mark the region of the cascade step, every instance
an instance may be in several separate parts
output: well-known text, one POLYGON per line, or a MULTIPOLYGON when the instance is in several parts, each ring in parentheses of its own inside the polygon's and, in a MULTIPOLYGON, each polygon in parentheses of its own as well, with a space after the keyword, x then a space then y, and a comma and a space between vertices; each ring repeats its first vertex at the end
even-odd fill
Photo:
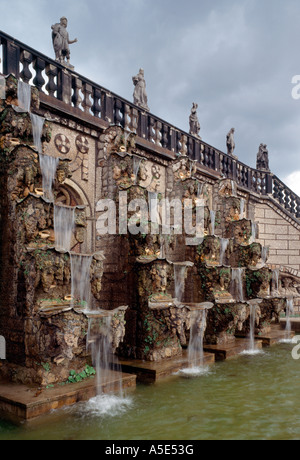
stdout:
MULTIPOLYGON (((212 345, 208 344, 204 344, 204 352, 215 353, 215 361, 222 361, 236 356, 249 349, 249 340, 245 338, 236 338, 232 343, 212 345)), ((257 340, 255 345, 257 349, 262 349, 262 340, 257 340)))
MULTIPOLYGON (((263 346, 270 346, 274 345, 287 338, 286 335, 287 335, 285 330, 279 325, 272 325, 271 327, 271 331, 264 334, 258 335, 254 337, 256 341, 262 341, 263 346)), ((246 336, 236 334, 237 339, 238 338, 246 338, 246 336)), ((295 336, 295 332, 291 331, 290 336, 291 339, 295 336)))
MULTIPOLYGON (((66 406, 70 406, 80 402, 85 402, 97 395, 96 383, 96 379, 94 378, 82 382, 46 389, 8 382, 0 381, 0 414, 5 418, 17 422, 29 420, 48 413, 52 410, 59 409, 66 406)), ((110 381, 102 387, 102 392, 107 394, 107 388, 118 390, 120 382, 120 377, 122 377, 122 384, 124 389, 136 389, 136 376, 131 374, 122 374, 115 372, 110 381)))
MULTIPOLYGON (((149 362, 147 361, 123 358, 119 358, 119 363, 122 367, 122 371, 126 373, 132 373, 136 375, 137 379, 137 383, 142 383, 146 384, 150 383, 154 383, 162 379, 172 375, 181 370, 189 367, 187 350, 186 352, 185 350, 181 356, 168 359, 158 362, 149 362)), ((209 365, 215 363, 215 355, 212 353, 204 353, 204 365, 209 365)))

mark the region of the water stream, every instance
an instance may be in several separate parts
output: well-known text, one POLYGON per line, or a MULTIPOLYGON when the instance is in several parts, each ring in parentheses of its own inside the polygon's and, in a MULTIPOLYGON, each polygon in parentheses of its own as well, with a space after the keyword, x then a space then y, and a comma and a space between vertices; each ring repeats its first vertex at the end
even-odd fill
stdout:
POLYGON ((54 205, 54 222, 55 244, 56 251, 67 252, 71 250, 71 243, 75 222, 75 207, 71 207, 54 205))
POLYGON ((243 302, 244 300, 244 294, 243 277, 245 269, 246 268, 232 268, 231 271, 231 293, 234 299, 238 302, 243 302))
POLYGON ((264 246, 263 245, 262 250, 261 257, 263 265, 265 265, 267 261, 268 251, 269 248, 264 246))
POLYGON ((96 313, 95 317, 90 316, 87 338, 87 349, 91 351, 92 362, 96 372, 96 396, 92 398, 85 404, 85 409, 89 415, 92 412, 99 415, 108 412, 112 414, 119 412, 131 404, 131 399, 126 396, 123 389, 122 370, 117 357, 113 351, 112 342, 112 314, 97 315, 96 313))
POLYGON ((30 113, 30 115, 32 126, 32 130, 34 146, 35 146, 39 154, 43 153, 42 152, 42 147, 41 138, 44 124, 45 120, 44 118, 39 116, 35 114, 30 113))
POLYGON ((185 265, 175 264, 174 265, 174 274, 175 294, 175 298, 179 301, 177 302, 181 302, 183 297, 185 285, 185 281, 186 267, 185 265))
POLYGON ((224 265, 225 263, 225 257, 226 251, 228 247, 229 243, 229 239, 221 238, 220 241, 221 244, 220 249, 220 265, 224 265))
POLYGON ((133 172, 135 179, 135 184, 137 183, 138 175, 140 168, 142 160, 142 158, 135 156, 133 156, 133 172))
POLYGON ((78 303, 87 310, 92 310, 91 299, 90 269, 93 257, 94 256, 71 253, 71 290, 72 300, 73 306, 78 303))
POLYGON ((205 374, 209 371, 209 367, 204 365, 204 356, 203 343, 204 335, 206 327, 206 310, 204 309, 202 310, 195 310, 191 311, 190 316, 191 325, 190 328, 190 337, 188 349, 188 363, 189 367, 180 371, 180 375, 181 374, 192 377, 200 375, 205 374))
POLYGON ((19 113, 30 112, 31 100, 31 86, 21 80, 18 80, 18 106, 13 106, 14 110, 19 113))
POLYGON ((42 186, 44 194, 43 198, 47 201, 52 202, 54 201, 54 197, 52 189, 53 189, 53 184, 55 179, 57 167, 59 162, 59 159, 47 155, 39 154, 39 158, 40 166, 42 174, 42 186))
POLYGON ((291 334, 291 315, 295 314, 294 313, 294 302, 293 298, 289 298, 291 299, 287 299, 286 304, 286 324, 285 335, 285 339, 282 340, 282 342, 287 343, 293 343, 294 341, 294 339, 291 334))
POLYGON ((279 279, 280 271, 279 269, 276 269, 272 270, 272 288, 271 290, 272 296, 278 296, 279 294, 279 279))
POLYGON ((159 223, 158 206, 158 193, 148 191, 148 202, 149 210, 150 222, 153 223, 159 223))
POLYGON ((0 99, 6 99, 6 80, 4 76, 0 76, 0 99))
POLYGON ((215 221, 216 215, 215 211, 211 210, 210 212, 211 228, 211 235, 214 236, 215 236, 215 221))
POLYGON ((245 200, 242 198, 240 201, 240 219, 241 221, 244 217, 245 207, 245 200))

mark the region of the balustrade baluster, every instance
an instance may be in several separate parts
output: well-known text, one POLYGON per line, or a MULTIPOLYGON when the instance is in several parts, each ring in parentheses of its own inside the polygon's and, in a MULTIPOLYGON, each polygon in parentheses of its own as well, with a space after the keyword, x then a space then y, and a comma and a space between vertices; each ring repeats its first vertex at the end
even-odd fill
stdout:
POLYGON ((142 112, 139 111, 139 116, 138 131, 138 135, 143 138, 146 139, 148 138, 148 116, 146 113, 142 112))
POLYGON ((177 140, 177 133, 173 127, 170 128, 169 137, 169 141, 168 148, 173 152, 177 151, 176 150, 177 140))
POLYGON ((83 84, 83 97, 82 106, 84 110, 84 112, 88 114, 91 113, 91 109, 93 105, 93 103, 91 99, 92 93, 92 87, 90 84, 84 83, 83 84))
POLYGON ((20 59, 21 64, 22 62, 23 68, 20 74, 21 79, 26 83, 29 84, 29 83, 33 76, 31 71, 30 71, 29 67, 33 60, 32 54, 27 51, 24 50, 21 54, 20 59))
POLYGON ((110 123, 113 123, 114 117, 113 98, 111 94, 107 92, 103 91, 102 93, 102 97, 101 106, 104 108, 101 112, 101 118, 110 123))
POLYGON ((92 107, 92 111, 94 115, 94 116, 99 118, 101 115, 101 90, 95 87, 93 89, 94 92, 93 97, 94 102, 92 107))
POLYGON ((168 148, 169 137, 168 136, 169 130, 167 125, 165 124, 163 124, 162 129, 162 133, 161 144, 163 148, 168 148))
POLYGON ((299 220, 300 218, 300 200, 298 197, 296 200, 296 216, 299 220))
POLYGON ((81 94, 82 89, 83 85, 82 81, 78 78, 74 76, 72 79, 72 85, 73 89, 72 102, 75 108, 80 108, 81 102, 82 104, 83 99, 80 94, 81 94))
POLYGON ((53 97, 55 97, 55 93, 57 90, 58 86, 55 80, 57 78, 58 72, 58 68, 51 64, 47 64, 49 65, 46 65, 46 74, 48 78, 48 82, 46 86, 46 89, 49 95, 53 97))
POLYGON ((135 133, 137 133, 138 127, 138 116, 139 114, 137 109, 133 107, 131 107, 131 113, 130 126, 130 130, 135 133))
POLYGON ((153 143, 155 143, 156 139, 155 138, 155 121, 153 117, 149 117, 148 134, 148 140, 153 143))
POLYGON ((124 128, 126 131, 130 131, 130 106, 128 104, 124 103, 124 128))
POLYGON ((188 137, 187 142, 187 155, 188 155, 190 159, 195 160, 195 154, 194 143, 194 139, 192 137, 188 137))
POLYGON ((184 134, 182 134, 178 133, 180 137, 180 141, 181 147, 180 151, 181 155, 186 156, 187 154, 187 136, 184 134))
POLYGON ((33 79, 33 83, 41 92, 42 90, 42 89, 45 84, 45 80, 42 74, 43 71, 45 70, 46 64, 44 60, 38 57, 36 57, 33 62, 33 67, 36 72, 35 78, 33 79))
POLYGON ((156 145, 161 146, 161 140, 162 136, 161 132, 162 128, 162 123, 159 121, 156 122, 155 131, 155 141, 156 145))

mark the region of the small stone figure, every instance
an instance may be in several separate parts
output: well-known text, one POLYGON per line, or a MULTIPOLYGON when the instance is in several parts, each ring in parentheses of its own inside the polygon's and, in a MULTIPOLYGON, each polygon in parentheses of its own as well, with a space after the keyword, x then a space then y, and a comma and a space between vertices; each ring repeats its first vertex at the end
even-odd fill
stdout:
POLYGON ((149 111, 147 94, 146 93, 146 83, 144 77, 144 70, 140 68, 138 75, 132 77, 132 80, 135 87, 133 95, 134 103, 135 104, 140 107, 147 111, 149 111))
POLYGON ((189 118, 190 130, 190 134, 195 136, 201 139, 200 135, 199 137, 200 125, 197 114, 198 104, 194 103, 193 104, 191 111, 191 114, 189 118))
POLYGON ((234 136, 235 129, 233 128, 232 128, 227 135, 226 142, 227 147, 227 151, 228 155, 233 156, 234 156, 233 153, 235 149, 235 145, 234 136))
POLYGON ((259 147, 259 150, 257 156, 257 162, 256 169, 260 170, 269 171, 270 171, 269 166, 269 161, 267 145, 261 143, 259 147))
POLYGON ((78 42, 77 37, 73 40, 69 40, 69 35, 67 31, 67 27, 68 23, 67 18, 63 17, 60 19, 60 23, 57 23, 51 26, 52 30, 52 38, 56 61, 60 62, 61 64, 65 64, 69 67, 71 67, 70 62, 70 52, 69 45, 78 42), (67 62, 64 62, 66 58, 67 62))

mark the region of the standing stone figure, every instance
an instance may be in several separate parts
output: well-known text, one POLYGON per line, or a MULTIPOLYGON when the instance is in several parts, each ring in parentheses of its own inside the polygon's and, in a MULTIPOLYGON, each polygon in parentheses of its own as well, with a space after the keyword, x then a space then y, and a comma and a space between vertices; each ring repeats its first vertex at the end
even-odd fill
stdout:
POLYGON ((233 128, 232 128, 227 135, 226 142, 227 147, 227 151, 228 155, 233 156, 234 156, 233 153, 235 149, 235 145, 234 136, 235 129, 233 128))
POLYGON ((134 103, 135 104, 140 107, 147 111, 149 111, 147 94, 146 93, 146 83, 144 77, 144 70, 140 69, 138 74, 132 78, 133 83, 135 87, 133 95, 134 103))
POLYGON ((269 161, 267 145, 262 143, 261 143, 259 147, 259 150, 257 156, 257 162, 256 169, 260 170, 269 171, 270 171, 269 166, 269 161))
POLYGON ((201 139, 200 135, 199 137, 200 125, 197 114, 198 104, 194 103, 193 104, 191 111, 191 114, 189 118, 190 129, 189 133, 201 139))
POLYGON ((51 26, 52 30, 52 38, 56 61, 60 62, 61 64, 65 64, 65 59, 67 60, 66 64, 70 67, 70 52, 69 45, 77 42, 77 38, 71 41, 68 34, 67 27, 68 23, 67 18, 63 17, 60 19, 60 23, 57 23, 51 26))

